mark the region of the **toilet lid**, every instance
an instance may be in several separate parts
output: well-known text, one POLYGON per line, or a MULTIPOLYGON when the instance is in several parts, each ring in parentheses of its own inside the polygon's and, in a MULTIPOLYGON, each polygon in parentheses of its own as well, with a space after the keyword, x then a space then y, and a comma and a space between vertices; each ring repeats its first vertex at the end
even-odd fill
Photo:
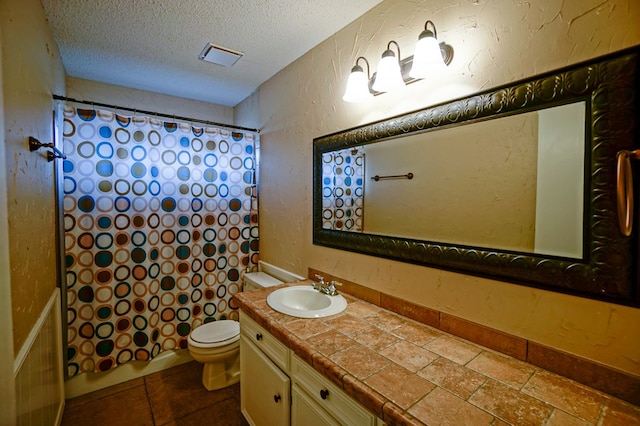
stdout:
POLYGON ((240 330, 239 323, 233 320, 221 320, 219 321, 215 321, 201 325, 192 331, 191 335, 191 339, 197 342, 205 344, 208 343, 222 342, 236 338, 239 334, 240 330))
POLYGON ((253 272, 244 274, 245 283, 250 283, 259 288, 268 287, 278 285, 284 282, 274 277, 263 272, 253 272))

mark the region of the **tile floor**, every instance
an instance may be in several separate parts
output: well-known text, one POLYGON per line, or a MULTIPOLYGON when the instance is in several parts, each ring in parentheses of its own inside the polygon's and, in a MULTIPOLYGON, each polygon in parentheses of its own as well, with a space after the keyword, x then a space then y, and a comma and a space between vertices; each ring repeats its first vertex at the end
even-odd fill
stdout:
POLYGON ((248 426, 240 411, 240 389, 239 384, 215 391, 208 392, 201 383, 202 364, 190 362, 163 371, 71 399, 66 401, 62 422, 63 426, 87 425, 91 424, 104 426, 127 425, 133 426, 192 425, 248 426))

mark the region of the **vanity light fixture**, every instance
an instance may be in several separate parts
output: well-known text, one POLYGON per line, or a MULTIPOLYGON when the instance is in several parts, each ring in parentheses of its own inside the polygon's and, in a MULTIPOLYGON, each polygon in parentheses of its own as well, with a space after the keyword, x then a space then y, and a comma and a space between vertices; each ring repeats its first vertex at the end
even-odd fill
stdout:
POLYGON ((393 40, 389 42, 379 63, 377 72, 370 76, 369 62, 364 57, 360 56, 356 59, 356 64, 352 69, 348 79, 343 100, 347 102, 362 102, 369 99, 374 95, 392 91, 400 88, 415 81, 436 75, 450 64, 453 58, 453 47, 443 42, 438 42, 435 24, 431 21, 426 21, 424 29, 419 36, 414 55, 404 59, 400 58, 400 48, 397 42, 393 40), (367 63, 367 76, 365 77, 362 67, 357 64, 361 58, 367 63), (396 46, 398 57, 391 48, 392 44, 396 46))
POLYGON ((400 65, 400 48, 397 42, 392 40, 388 43, 387 48, 383 53, 378 65, 378 71, 372 86, 372 89, 378 92, 389 92, 404 87, 405 85, 400 65), (398 57, 396 58, 395 54, 391 49, 392 43, 396 46, 398 53, 398 57))
POLYGON ((369 89, 370 73, 370 67, 369 63, 365 57, 361 56, 356 59, 356 64, 352 69, 347 81, 347 86, 343 98, 344 101, 349 102, 361 102, 373 97, 373 95, 369 89), (365 61, 367 68, 367 74, 365 75, 363 68, 357 63, 361 59, 365 61))

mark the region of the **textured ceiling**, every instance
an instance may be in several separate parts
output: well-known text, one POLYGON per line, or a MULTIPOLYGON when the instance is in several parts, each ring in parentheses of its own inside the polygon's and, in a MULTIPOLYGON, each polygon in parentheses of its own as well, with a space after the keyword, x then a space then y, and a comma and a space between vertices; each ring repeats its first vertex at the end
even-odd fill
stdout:
POLYGON ((115 0, 102 1, 67 0, 41 0, 58 47, 68 76, 187 98, 228 106, 235 106, 257 89, 259 85, 318 44, 378 4, 381 0, 115 0), (245 53, 236 65, 229 68, 199 60, 198 56, 208 42, 245 53))

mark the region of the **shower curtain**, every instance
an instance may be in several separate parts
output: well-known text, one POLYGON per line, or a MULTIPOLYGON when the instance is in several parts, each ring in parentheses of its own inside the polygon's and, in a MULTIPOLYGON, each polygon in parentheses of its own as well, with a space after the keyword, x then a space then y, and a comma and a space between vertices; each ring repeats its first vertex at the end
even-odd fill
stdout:
POLYGON ((364 178, 365 154, 358 149, 347 149, 322 154, 323 167, 322 176, 323 181, 322 194, 322 208, 323 228, 328 229, 359 232, 363 232, 364 209, 364 178))
POLYGON ((150 360, 165 350, 186 348, 189 332, 203 323, 224 319, 237 319, 238 313, 231 301, 233 294, 241 290, 241 272, 256 269, 258 258, 258 234, 256 168, 257 134, 236 132, 214 127, 195 127, 191 124, 168 122, 145 116, 127 117, 107 110, 81 109, 64 105, 63 148, 67 158, 63 163, 64 181, 64 225, 68 330, 68 377, 87 371, 105 371, 132 360, 150 360))

